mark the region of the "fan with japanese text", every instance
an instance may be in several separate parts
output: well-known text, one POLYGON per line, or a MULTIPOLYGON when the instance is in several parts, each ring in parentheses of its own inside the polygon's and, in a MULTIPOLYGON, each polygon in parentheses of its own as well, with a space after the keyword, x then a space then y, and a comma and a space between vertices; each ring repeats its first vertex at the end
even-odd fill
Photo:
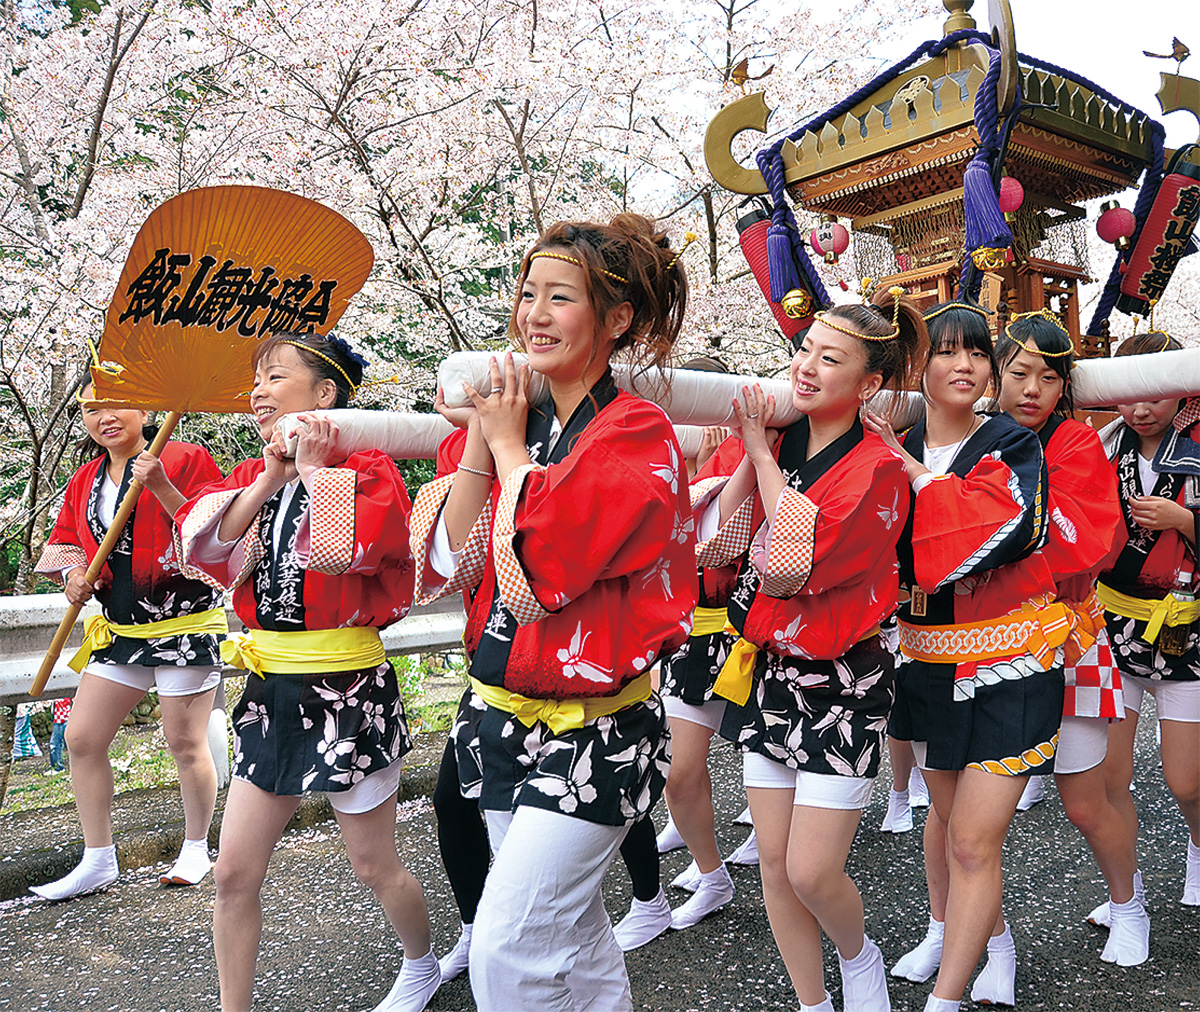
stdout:
POLYGON ((365 280, 373 264, 373 249, 358 229, 340 214, 312 200, 288 192, 253 186, 220 186, 187 191, 154 209, 136 236, 106 316, 100 350, 101 367, 93 369, 95 399, 149 410, 231 412, 246 410, 253 351, 259 340, 281 331, 329 333, 365 280))

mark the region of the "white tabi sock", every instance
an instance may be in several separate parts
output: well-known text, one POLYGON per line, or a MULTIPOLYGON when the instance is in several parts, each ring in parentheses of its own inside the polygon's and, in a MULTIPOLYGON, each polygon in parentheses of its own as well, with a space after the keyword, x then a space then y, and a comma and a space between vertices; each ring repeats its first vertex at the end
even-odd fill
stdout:
POLYGON ((1181 901, 1182 905, 1195 906, 1200 906, 1200 848, 1188 838, 1185 886, 1181 901))
POLYGON ((946 999, 938 998, 930 993, 924 1008, 924 1012, 959 1012, 962 1004, 959 1000, 946 999))
POLYGON ((1123 904, 1110 902, 1111 932, 1100 958, 1104 961, 1122 966, 1135 966, 1145 962, 1149 954, 1150 920, 1137 896, 1123 904))
POLYGON ((438 959, 431 950, 427 954, 416 959, 403 958, 401 970, 387 997, 372 1012, 422 1012, 442 982, 438 959))
POLYGON ((99 890, 115 882, 120 877, 114 844, 107 847, 95 848, 85 847, 81 861, 72 871, 62 878, 40 886, 31 886, 30 891, 47 900, 63 900, 99 890))
POLYGON ((460 935, 452 949, 438 961, 443 982, 453 980, 467 970, 469 963, 469 954, 473 927, 473 923, 462 922, 460 935))
POLYGON ((206 839, 190 840, 185 839, 174 865, 160 879, 161 884, 169 884, 193 886, 199 884, 211 869, 212 863, 209 857, 206 839))
POLYGON ((810 1005, 800 1002, 800 1012, 835 1012, 830 995, 826 993, 824 1000, 818 1004, 814 1005, 810 1005))
POLYGON ((850 960, 843 959, 839 953, 838 957, 842 980, 844 1012, 891 1012, 883 957, 878 945, 864 935, 862 948, 859 954, 850 960))
POLYGON ((931 916, 926 936, 918 945, 900 958, 890 972, 893 976, 919 983, 927 981, 939 969, 944 939, 944 922, 936 921, 931 916))
POLYGON ((1015 989, 1016 957, 1015 944, 1008 925, 1006 923, 1003 933, 989 938, 987 945, 988 962, 977 978, 971 992, 971 997, 974 1002, 982 1004, 1015 1005, 1015 989))

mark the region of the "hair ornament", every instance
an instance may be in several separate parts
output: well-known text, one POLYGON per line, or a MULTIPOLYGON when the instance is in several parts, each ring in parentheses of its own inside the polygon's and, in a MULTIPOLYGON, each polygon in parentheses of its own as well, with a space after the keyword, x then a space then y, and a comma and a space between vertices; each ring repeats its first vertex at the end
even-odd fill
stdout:
MULTIPOLYGON (((345 369, 331 357, 299 341, 285 339, 278 343, 287 344, 308 352, 324 361, 335 369, 343 376, 349 387, 348 399, 353 399, 362 384, 356 384, 349 376, 345 369)), ((365 361, 351 351, 350 355, 359 361, 365 361)), ((340 339, 336 339, 342 346, 348 350, 348 346, 340 339)), ((333 343, 333 339, 325 338, 333 343)))
MULTIPOLYGON (((529 255, 529 261, 541 257, 549 257, 573 264, 586 270, 587 266, 583 261, 575 257, 547 250, 537 250, 529 255)), ((615 273, 603 268, 599 268, 600 272, 622 284, 629 284, 627 279, 615 273)))
POLYGON ((1042 318, 1055 325, 1065 336, 1068 332, 1059 319, 1050 309, 1044 307, 1040 309, 1014 315, 1005 329, 1005 336, 1011 340, 1028 353, 1046 358, 1052 358, 1065 357, 1074 353, 1074 347, 1068 336, 1068 346, 1066 350, 1055 352, 1045 351, 1028 341, 1020 341, 1012 336, 1011 331, 1014 324, 1020 320, 1031 318, 1042 318))
POLYGON ((932 312, 923 315, 922 319, 927 322, 948 311, 958 309, 962 309, 974 312, 986 318, 989 314, 986 310, 979 306, 965 302, 952 302, 946 304, 932 312))
POLYGON ((685 240, 683 245, 667 265, 666 270, 670 270, 674 268, 690 245, 698 240, 698 236, 694 232, 688 231, 685 235, 685 240))
POLYGON ((368 360, 352 349, 348 342, 340 337, 334 331, 329 334, 324 336, 325 340, 340 352, 347 358, 361 366, 365 370, 369 364, 368 360))
POLYGON ((825 310, 815 313, 814 319, 832 329, 856 338, 869 341, 888 341, 899 337, 899 314, 900 300, 904 293, 904 289, 899 286, 892 286, 889 291, 893 298, 892 328, 890 332, 884 335, 870 335, 861 333, 839 324, 829 317, 825 310))

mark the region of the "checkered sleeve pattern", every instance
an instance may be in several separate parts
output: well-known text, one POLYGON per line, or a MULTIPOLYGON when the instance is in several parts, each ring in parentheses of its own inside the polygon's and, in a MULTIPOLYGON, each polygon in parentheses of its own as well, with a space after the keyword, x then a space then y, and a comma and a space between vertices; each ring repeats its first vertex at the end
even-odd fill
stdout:
POLYGON ((355 493, 357 474, 353 469, 327 467, 318 469, 312 474, 309 512, 310 544, 307 570, 331 576, 341 575, 348 570, 354 560, 355 534, 355 493))
POLYGON ((1200 420, 1200 398, 1193 397, 1187 401, 1184 407, 1177 414, 1172 423, 1175 430, 1181 433, 1185 433, 1200 420))
POLYGON ((746 498, 713 538, 696 546, 696 562, 698 567, 707 568, 718 568, 729 565, 741 556, 749 547, 752 535, 751 524, 754 505, 754 494, 746 498))
POLYGON ((239 548, 232 551, 230 557, 231 566, 225 575, 234 574, 227 585, 207 572, 188 563, 198 539, 202 537, 216 539, 217 519, 242 489, 228 489, 202 496, 178 528, 176 549, 181 571, 185 577, 199 580, 218 590, 233 589, 240 585, 261 561, 264 551, 257 535, 257 516, 251 522, 241 540, 239 548), (239 554, 242 558, 234 573, 233 564, 239 554))
POLYGON ((699 504, 706 500, 711 501, 713 495, 719 491, 729 480, 727 476, 713 476, 696 481, 689 486, 689 495, 692 508, 695 512, 699 504))
POLYGON ((786 487, 781 494, 772 531, 771 543, 761 586, 764 593, 773 598, 790 598, 802 589, 811 574, 815 539, 815 527, 819 511, 817 505, 801 493, 786 487))
POLYGON ((415 603, 423 605, 445 596, 474 588, 481 582, 486 562, 488 541, 492 520, 491 499, 487 501, 462 548, 458 566, 450 579, 432 588, 424 587, 427 565, 428 547, 432 540, 435 525, 455 479, 453 472, 422 486, 413 504, 410 516, 410 546, 416 565, 417 583, 415 603))
POLYGON ((82 547, 63 543, 52 543, 45 546, 34 571, 52 579, 57 583, 62 583, 62 571, 69 568, 89 565, 86 553, 82 547))
POLYGON ((496 510, 496 522, 493 537, 493 548, 497 585, 500 596, 520 626, 528 625, 550 614, 541 605, 534 594, 514 550, 513 542, 515 535, 515 512, 525 479, 530 473, 546 471, 544 467, 531 464, 515 468, 504 483, 496 510))

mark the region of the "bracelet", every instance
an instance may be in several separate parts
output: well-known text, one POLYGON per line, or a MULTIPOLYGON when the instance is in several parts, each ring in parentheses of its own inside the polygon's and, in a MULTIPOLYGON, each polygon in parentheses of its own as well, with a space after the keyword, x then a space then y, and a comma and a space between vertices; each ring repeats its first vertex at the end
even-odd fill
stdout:
POLYGON ((481 470, 460 463, 457 470, 461 470, 484 477, 493 478, 493 472, 481 470))

